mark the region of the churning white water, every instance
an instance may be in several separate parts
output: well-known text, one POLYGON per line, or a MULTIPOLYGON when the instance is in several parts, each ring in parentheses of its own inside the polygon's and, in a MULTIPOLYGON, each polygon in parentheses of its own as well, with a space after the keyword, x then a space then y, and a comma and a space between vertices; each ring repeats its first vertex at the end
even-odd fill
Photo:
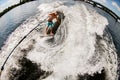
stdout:
POLYGON ((39 68, 44 71, 48 72, 52 72, 50 75, 43 79, 41 77, 37 80, 78 80, 78 75, 83 75, 87 74, 92 76, 95 73, 101 73, 102 70, 106 71, 105 72, 105 80, 116 80, 118 76, 117 75, 117 57, 115 48, 111 37, 105 29, 106 28, 108 24, 107 19, 102 16, 96 12, 93 8, 83 3, 74 3, 74 2, 69 4, 69 2, 55 1, 57 2, 50 3, 46 3, 42 4, 38 7, 39 11, 35 16, 30 18, 14 31, 9 37, 6 43, 3 47, 0 54, 0 65, 1 67, 3 63, 10 52, 19 41, 32 29, 40 22, 47 18, 47 14, 53 11, 59 11, 63 13, 65 17, 58 29, 54 37, 55 38, 47 37, 41 37, 39 36, 43 34, 45 26, 46 26, 46 22, 44 22, 36 29, 29 35, 27 37, 15 50, 8 60, 5 66, 5 68, 1 75, 1 80, 11 80, 10 77, 11 77, 10 70, 13 68, 20 70, 20 69, 25 66, 20 66, 20 64, 18 60, 23 57, 27 58, 28 59, 34 63, 37 63, 39 68), (22 50, 27 50, 23 52, 22 51, 22 50))

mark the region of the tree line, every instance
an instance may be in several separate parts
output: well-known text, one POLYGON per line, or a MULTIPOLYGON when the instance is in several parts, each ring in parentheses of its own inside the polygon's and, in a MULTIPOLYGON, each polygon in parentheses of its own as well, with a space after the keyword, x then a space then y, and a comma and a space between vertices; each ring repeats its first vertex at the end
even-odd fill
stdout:
POLYGON ((14 8, 27 2, 34 1, 36 0, 19 0, 21 1, 17 4, 11 6, 7 8, 0 13, 0 18, 2 16, 9 11, 14 8))

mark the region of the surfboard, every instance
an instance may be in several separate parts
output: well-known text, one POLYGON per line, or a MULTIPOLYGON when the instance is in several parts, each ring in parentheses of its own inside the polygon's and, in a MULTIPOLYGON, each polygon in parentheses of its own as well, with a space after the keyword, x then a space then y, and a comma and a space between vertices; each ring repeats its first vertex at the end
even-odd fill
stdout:
POLYGON ((40 35, 41 39, 43 37, 54 37, 54 35, 40 35))

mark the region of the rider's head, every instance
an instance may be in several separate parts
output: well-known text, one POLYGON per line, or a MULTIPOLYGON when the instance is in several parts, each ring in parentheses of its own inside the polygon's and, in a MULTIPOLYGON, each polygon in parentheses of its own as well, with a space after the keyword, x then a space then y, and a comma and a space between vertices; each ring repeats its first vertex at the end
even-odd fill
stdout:
POLYGON ((55 14, 58 15, 59 13, 59 11, 56 11, 55 14))

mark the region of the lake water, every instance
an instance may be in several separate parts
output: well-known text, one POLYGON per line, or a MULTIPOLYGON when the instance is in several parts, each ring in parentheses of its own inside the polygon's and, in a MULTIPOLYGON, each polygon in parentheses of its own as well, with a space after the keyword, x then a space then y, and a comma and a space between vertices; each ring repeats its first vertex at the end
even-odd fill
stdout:
POLYGON ((38 10, 37 11, 37 6, 41 3, 38 1, 32 1, 34 2, 30 2, 17 7, 13 9, 4 15, 0 18, 0 46, 1 48, 4 44, 4 43, 9 35, 10 34, 22 23, 28 18, 31 16, 35 15, 38 10))
MULTIPOLYGON (((35 15, 36 14, 38 10, 37 11, 37 7, 40 3, 40 1, 32 1, 34 2, 30 2, 22 5, 13 9, 0 18, 0 46, 1 48, 4 44, 4 43, 9 35, 21 24, 27 19, 31 16, 35 15)), ((120 39, 120 35, 119 33, 120 27, 120 23, 116 22, 115 21, 110 15, 103 11, 99 9, 98 11, 101 15, 105 16, 108 20, 109 24, 108 26, 110 30, 114 41, 116 45, 116 48, 119 49, 120 47, 120 42, 119 44, 120 39)), ((119 51, 120 53, 120 50, 118 50, 119 51)))
MULTIPOLYGON (((24 4, 13 9, 4 15, 0 18, 0 49, 4 44, 4 43, 9 35, 22 23, 28 18, 31 16, 35 15, 36 14, 38 10, 37 8, 40 4, 40 3, 44 2, 48 2, 52 0, 47 1, 49 0, 37 0, 39 1, 34 1, 24 4)), ((96 9, 99 13, 107 18, 109 23, 108 27, 109 27, 111 33, 115 44, 119 54, 120 52, 120 45, 119 40, 120 42, 120 36, 119 32, 120 28, 120 23, 115 21, 115 19, 113 18, 107 13, 100 9, 96 9)))

